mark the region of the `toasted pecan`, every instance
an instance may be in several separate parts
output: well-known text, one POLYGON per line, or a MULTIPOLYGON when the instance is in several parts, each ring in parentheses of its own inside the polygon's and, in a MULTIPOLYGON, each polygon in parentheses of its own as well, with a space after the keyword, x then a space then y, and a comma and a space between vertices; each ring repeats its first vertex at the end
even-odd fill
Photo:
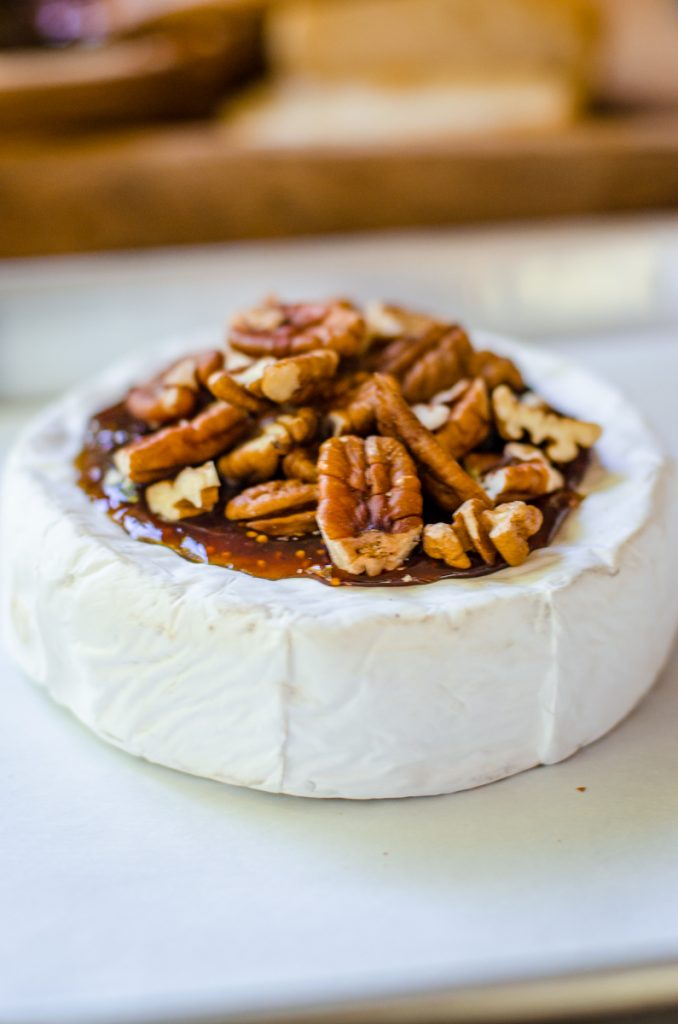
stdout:
POLYGON ((305 447, 300 446, 291 449, 289 453, 283 458, 282 466, 285 476, 291 479, 297 479, 306 482, 312 483, 317 482, 318 477, 317 458, 314 453, 312 454, 310 449, 305 447))
POLYGON ((341 300, 330 302, 283 304, 271 300, 265 306, 239 314, 231 322, 230 343, 234 348, 251 356, 271 356, 282 358, 324 348, 332 349, 342 356, 353 356, 360 352, 365 343, 366 333, 364 318, 351 303, 341 300))
POLYGON ((318 522, 324 540, 334 564, 348 573, 375 575, 402 565, 420 539, 422 528, 422 502, 420 485, 414 464, 403 445, 397 439, 374 436, 364 439, 350 435, 328 439, 321 447, 319 461, 319 489, 318 522))
POLYGON ((220 482, 214 463, 210 461, 199 467, 186 467, 173 479, 159 481, 148 486, 145 492, 146 501, 150 510, 165 520, 172 522, 199 515, 212 510, 219 499, 220 482))
POLYGON ((261 393, 270 400, 279 404, 289 403, 297 405, 309 403, 335 374, 339 363, 339 355, 333 349, 318 349, 312 351, 278 360, 264 370, 260 385, 261 393))
POLYGON ((305 483, 295 480, 274 480, 250 487, 235 497, 227 504, 225 512, 227 518, 234 521, 246 522, 249 527, 267 535, 280 537, 299 536, 316 531, 316 509, 318 494, 318 485, 305 483))
POLYGON ((529 539, 538 532, 544 520, 540 509, 520 501, 503 504, 492 510, 488 510, 480 503, 472 499, 458 509, 451 524, 439 523, 427 525, 424 529, 423 549, 430 557, 443 560, 452 567, 460 569, 470 568, 471 562, 467 552, 477 553, 487 565, 494 565, 498 553, 509 566, 521 565, 530 554, 529 539))
POLYGON ((222 477, 232 483, 245 481, 250 482, 264 481, 272 478, 278 470, 280 460, 296 446, 312 439, 317 428, 318 416, 311 408, 300 408, 294 412, 280 415, 272 421, 264 424, 258 434, 230 451, 218 461, 218 470, 222 477))
POLYGON ((488 436, 491 426, 491 411, 487 388, 483 378, 475 378, 464 392, 452 406, 447 421, 435 434, 439 443, 453 458, 460 459, 483 442, 488 436))
POLYGON ((332 408, 326 416, 326 423, 332 436, 347 434, 366 435, 374 428, 376 417, 376 389, 374 379, 370 374, 350 395, 343 405, 332 408))
POLYGON ((411 403, 426 402, 438 392, 450 387, 467 374, 467 362, 472 350, 468 336, 459 326, 435 323, 421 334, 407 334, 394 340, 370 357, 371 364, 378 372, 391 374, 399 381, 404 398, 411 403))
POLYGON ((533 446, 515 442, 505 445, 504 457, 512 460, 507 464, 491 468, 481 477, 481 483, 490 497, 497 503, 519 500, 530 500, 554 492, 564 486, 564 477, 550 462, 542 450, 533 446))
POLYGON ((468 361, 467 368, 470 376, 483 378, 490 393, 500 384, 505 384, 518 391, 522 390, 524 385, 522 376, 517 366, 509 359, 486 350, 472 352, 468 361))
POLYGON ((453 509, 469 498, 476 498, 486 505, 491 504, 481 486, 466 473, 457 461, 444 450, 433 434, 422 425, 404 400, 394 379, 378 373, 375 377, 377 392, 377 419, 381 433, 399 439, 408 449, 423 469, 423 479, 432 478, 439 486, 435 497, 444 507, 453 509))
POLYGON ((191 420, 181 422, 140 438, 121 448, 115 453, 114 461, 119 471, 134 483, 144 484, 169 477, 185 466, 200 465, 232 447, 247 429, 248 416, 243 410, 227 403, 216 401, 191 420))
POLYGON ((207 387, 216 398, 234 405, 254 414, 261 414, 271 407, 269 403, 254 394, 231 374, 224 370, 218 370, 209 376, 207 383, 207 387))
POLYGON ((539 399, 531 393, 518 396, 506 385, 501 385, 492 392, 492 404, 497 428, 504 439, 518 441, 526 432, 535 446, 547 441, 545 450, 548 457, 558 463, 567 463, 576 458, 581 448, 590 448, 600 437, 601 429, 598 425, 564 416, 550 409, 539 399))
POLYGON ((424 314, 391 304, 378 301, 372 301, 367 304, 365 311, 365 319, 368 332, 371 337, 380 340, 391 340, 408 335, 412 337, 420 337, 427 333, 432 327, 439 326, 441 322, 428 314, 424 314))
POLYGON ((220 367, 223 362, 223 354, 215 350, 209 351, 177 360, 167 369, 146 384, 132 388, 127 395, 126 404, 129 411, 136 418, 151 425, 160 426, 191 415, 197 407, 200 386, 205 384, 207 375, 220 367))
POLYGON ((530 551, 528 539, 538 532, 543 522, 543 515, 539 508, 520 501, 515 501, 499 505, 493 510, 486 511, 483 516, 491 541, 499 553, 510 566, 521 565, 527 558, 530 551))

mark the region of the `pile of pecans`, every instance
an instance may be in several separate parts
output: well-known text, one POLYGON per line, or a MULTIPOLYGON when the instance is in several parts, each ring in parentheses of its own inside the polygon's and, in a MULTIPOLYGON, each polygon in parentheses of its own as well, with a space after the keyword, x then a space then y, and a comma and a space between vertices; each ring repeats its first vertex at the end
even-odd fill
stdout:
POLYGON ((113 461, 124 478, 144 490, 149 510, 169 523, 216 510, 226 495, 225 517, 269 537, 294 538, 319 531, 335 566, 348 573, 375 576, 402 566, 420 542, 428 555, 460 570, 479 562, 519 565, 529 556, 529 539, 540 530, 543 516, 535 501, 564 487, 563 467, 599 439, 599 426, 560 415, 526 389, 518 367, 508 359, 487 351, 476 351, 461 326, 378 302, 362 311, 348 301, 288 305, 273 299, 234 318, 226 348, 183 358, 147 384, 131 389, 125 401, 131 415, 145 424, 148 433, 116 450, 113 461), (423 522, 424 501, 438 521, 423 522))

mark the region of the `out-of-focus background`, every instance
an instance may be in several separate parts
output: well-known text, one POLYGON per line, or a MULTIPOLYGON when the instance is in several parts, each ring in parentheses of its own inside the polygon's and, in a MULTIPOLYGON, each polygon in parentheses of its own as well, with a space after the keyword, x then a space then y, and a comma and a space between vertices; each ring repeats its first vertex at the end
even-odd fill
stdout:
POLYGON ((1 0, 0 15, 0 255, 13 256, 220 241, 241 238, 671 207, 678 206, 678 0, 1 0))

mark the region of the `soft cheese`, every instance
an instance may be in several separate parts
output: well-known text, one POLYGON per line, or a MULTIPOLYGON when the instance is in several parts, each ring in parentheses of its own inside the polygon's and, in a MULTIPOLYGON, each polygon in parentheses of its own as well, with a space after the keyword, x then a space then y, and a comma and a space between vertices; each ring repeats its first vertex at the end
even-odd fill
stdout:
POLYGON ((542 763, 555 763, 607 732, 631 710, 653 682, 667 654, 676 623, 677 482, 640 417, 613 389, 557 358, 500 339, 476 336, 474 340, 515 358, 531 385, 556 407, 604 425, 598 450, 602 464, 585 482, 590 494, 550 547, 533 554, 525 565, 478 579, 444 581, 412 588, 327 588, 310 579, 266 581, 218 567, 188 563, 166 548, 141 544, 124 533, 76 487, 72 460, 81 446, 86 419, 178 354, 195 349, 206 339, 181 338, 106 373, 48 409, 19 441, 8 462, 2 510, 3 618, 10 649, 22 669, 104 739, 150 761, 233 784, 305 796, 363 798, 437 794, 481 785, 542 763))

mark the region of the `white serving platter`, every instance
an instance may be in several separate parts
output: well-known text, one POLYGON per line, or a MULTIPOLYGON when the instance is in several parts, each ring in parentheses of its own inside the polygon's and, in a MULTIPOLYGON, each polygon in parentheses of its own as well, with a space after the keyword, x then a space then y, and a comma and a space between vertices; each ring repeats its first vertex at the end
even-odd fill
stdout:
MULTIPOLYGON (((307 801, 230 788, 146 764, 103 744, 19 675, 0 652, 0 1023, 9 1024, 134 1024, 250 1020, 462 1020, 667 1004, 678 992, 678 649, 649 698, 613 733, 561 765, 535 770, 489 787, 446 797, 387 802, 307 801)), ((168 326, 158 296, 188 282, 179 328, 233 304, 238 281, 252 298, 254 267, 259 291, 280 282, 285 294, 319 293, 335 271, 337 290, 365 295, 389 280, 390 294, 441 307, 458 301, 466 317, 509 332, 520 325, 613 380, 643 409, 668 448, 678 455, 675 391, 678 374, 678 342, 671 282, 678 226, 650 224, 412 237, 409 261, 402 256, 406 238, 221 249, 203 253, 0 267, 1 448, 56 381, 59 387, 168 326), (585 266, 608 288, 605 306, 593 292, 575 324, 567 295, 580 295, 585 266), (455 278, 470 255, 476 262, 472 293, 455 278), (502 296, 509 273, 525 294, 502 296), (541 287, 550 291, 555 313, 549 322, 541 287), (609 279, 600 262, 605 253, 618 277, 609 279), (120 309, 127 288, 135 301, 120 309), (123 340, 116 346, 110 319, 123 340)))

